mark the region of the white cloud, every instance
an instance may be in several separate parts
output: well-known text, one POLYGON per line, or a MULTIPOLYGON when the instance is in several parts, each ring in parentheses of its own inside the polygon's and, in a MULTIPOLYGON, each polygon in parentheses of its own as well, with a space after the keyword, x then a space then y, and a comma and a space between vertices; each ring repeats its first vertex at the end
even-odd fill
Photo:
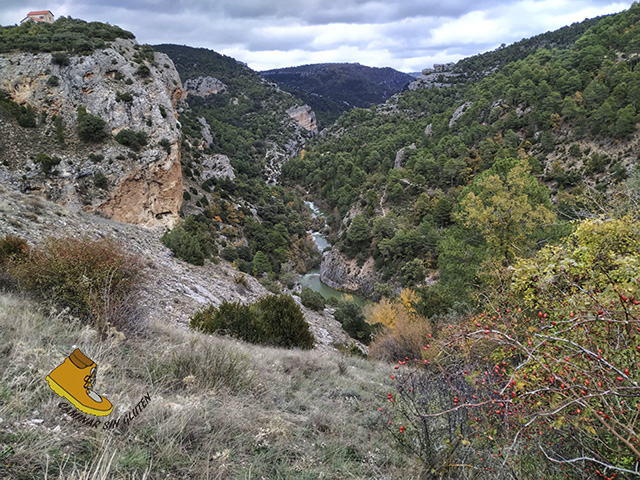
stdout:
POLYGON ((504 28, 498 19, 487 18, 486 12, 475 11, 467 14, 459 18, 444 23, 431 31, 430 46, 445 46, 455 45, 463 43, 468 44, 482 44, 491 42, 494 38, 500 38, 500 34, 504 32, 504 28))

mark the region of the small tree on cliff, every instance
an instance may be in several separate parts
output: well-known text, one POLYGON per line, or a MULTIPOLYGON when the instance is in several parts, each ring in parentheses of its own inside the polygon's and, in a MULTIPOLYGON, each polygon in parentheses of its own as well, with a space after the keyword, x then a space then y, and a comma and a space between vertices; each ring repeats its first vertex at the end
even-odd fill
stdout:
POLYGON ((100 142, 104 140, 109 136, 105 128, 107 123, 102 118, 88 113, 85 107, 81 106, 77 110, 77 125, 76 129, 80 139, 86 142, 100 142))

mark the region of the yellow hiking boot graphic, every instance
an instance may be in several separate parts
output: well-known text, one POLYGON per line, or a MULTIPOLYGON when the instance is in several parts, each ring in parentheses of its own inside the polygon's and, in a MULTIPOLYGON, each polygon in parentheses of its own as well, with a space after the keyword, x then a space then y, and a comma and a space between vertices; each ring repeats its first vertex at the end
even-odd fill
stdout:
POLYGON ((51 389, 60 396, 66 399, 82 412, 96 416, 105 416, 110 414, 113 408, 109 400, 93 392, 93 385, 95 381, 97 367, 95 363, 83 354, 79 349, 75 349, 64 361, 61 365, 55 368, 46 378, 51 389))

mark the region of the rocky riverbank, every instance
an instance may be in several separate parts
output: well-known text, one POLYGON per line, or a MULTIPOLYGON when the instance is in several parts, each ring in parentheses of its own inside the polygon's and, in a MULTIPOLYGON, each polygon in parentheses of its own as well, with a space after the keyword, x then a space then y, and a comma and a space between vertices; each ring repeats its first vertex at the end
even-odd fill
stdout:
POLYGON ((321 264, 320 275, 320 280, 327 285, 338 290, 356 293, 363 296, 368 297, 373 293, 377 279, 375 275, 374 259, 370 256, 365 263, 360 267, 355 259, 348 259, 337 250, 332 250, 325 253, 321 264))

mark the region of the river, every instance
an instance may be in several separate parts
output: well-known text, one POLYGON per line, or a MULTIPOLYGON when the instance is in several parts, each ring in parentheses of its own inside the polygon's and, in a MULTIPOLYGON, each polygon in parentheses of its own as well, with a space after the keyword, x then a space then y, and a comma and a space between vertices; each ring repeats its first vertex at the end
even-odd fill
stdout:
MULTIPOLYGON (((333 298, 337 298, 341 300, 352 301, 359 305, 364 306, 366 302, 364 298, 355 294, 348 293, 337 290, 321 282, 320 277, 320 268, 315 268, 300 277, 300 282, 303 287, 306 286, 319 293, 326 299, 333 298)), ((321 253, 324 249, 331 246, 324 235, 318 231, 309 231, 317 246, 321 253)), ((309 208, 313 217, 325 219, 324 215, 313 202, 305 201, 305 203, 309 208)))

